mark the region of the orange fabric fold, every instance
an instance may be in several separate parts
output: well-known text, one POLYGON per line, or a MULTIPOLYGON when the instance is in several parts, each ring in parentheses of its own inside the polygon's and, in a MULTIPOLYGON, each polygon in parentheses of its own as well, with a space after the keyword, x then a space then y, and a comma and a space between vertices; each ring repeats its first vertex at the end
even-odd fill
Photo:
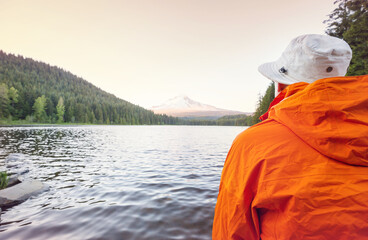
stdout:
POLYGON ((235 139, 226 159, 222 173, 213 226, 213 239, 247 239, 251 240, 290 239, 368 239, 368 85, 368 75, 355 77, 341 77, 321 79, 311 84, 301 83, 291 85, 281 93, 270 108, 266 120, 246 130, 235 139))

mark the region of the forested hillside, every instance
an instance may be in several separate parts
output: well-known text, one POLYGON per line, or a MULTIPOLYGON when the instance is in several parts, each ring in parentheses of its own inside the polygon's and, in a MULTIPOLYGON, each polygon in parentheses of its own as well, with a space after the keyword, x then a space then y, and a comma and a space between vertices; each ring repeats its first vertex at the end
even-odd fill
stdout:
POLYGON ((0 119, 27 119, 27 122, 58 123, 67 122, 109 124, 177 124, 179 120, 175 118, 164 115, 157 115, 152 112, 123 100, 96 87, 87 81, 59 68, 27 58, 21 56, 17 56, 0 51, 0 119))

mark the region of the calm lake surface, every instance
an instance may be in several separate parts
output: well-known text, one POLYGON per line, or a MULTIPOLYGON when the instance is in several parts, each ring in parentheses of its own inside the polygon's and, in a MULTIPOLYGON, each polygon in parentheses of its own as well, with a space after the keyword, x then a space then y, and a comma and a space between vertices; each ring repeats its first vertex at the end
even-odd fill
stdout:
POLYGON ((212 223, 222 168, 225 158, 233 140, 246 127, 188 126, 48 126, 44 127, 0 127, 0 170, 19 174, 21 179, 37 179, 49 186, 47 190, 14 207, 5 210, 1 213, 0 232, 0 239, 143 239, 211 239, 212 223))

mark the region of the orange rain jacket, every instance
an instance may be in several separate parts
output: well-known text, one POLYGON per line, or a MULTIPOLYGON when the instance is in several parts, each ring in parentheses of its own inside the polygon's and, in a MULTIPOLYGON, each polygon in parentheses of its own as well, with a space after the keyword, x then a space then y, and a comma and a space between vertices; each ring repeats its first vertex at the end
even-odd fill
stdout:
POLYGON ((286 98, 270 109, 268 119, 246 130, 235 139, 229 152, 223 169, 213 225, 213 239, 260 239, 264 240, 275 239, 285 240, 290 239, 317 240, 358 239, 368 239, 368 75, 356 77, 341 77, 322 79, 311 84, 299 83, 291 85, 282 92, 286 98))

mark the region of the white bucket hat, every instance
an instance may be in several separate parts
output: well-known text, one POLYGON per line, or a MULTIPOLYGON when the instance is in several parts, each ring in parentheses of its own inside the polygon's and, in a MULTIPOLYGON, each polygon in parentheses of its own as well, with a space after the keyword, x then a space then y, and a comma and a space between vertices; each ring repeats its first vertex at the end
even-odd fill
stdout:
POLYGON ((318 79, 330 77, 345 76, 352 56, 352 52, 350 46, 343 40, 338 38, 325 35, 311 34, 310 34, 297 37, 292 40, 281 56, 277 61, 267 63, 260 65, 258 69, 261 74, 273 81, 288 85, 299 82, 304 82, 311 83, 318 79))

